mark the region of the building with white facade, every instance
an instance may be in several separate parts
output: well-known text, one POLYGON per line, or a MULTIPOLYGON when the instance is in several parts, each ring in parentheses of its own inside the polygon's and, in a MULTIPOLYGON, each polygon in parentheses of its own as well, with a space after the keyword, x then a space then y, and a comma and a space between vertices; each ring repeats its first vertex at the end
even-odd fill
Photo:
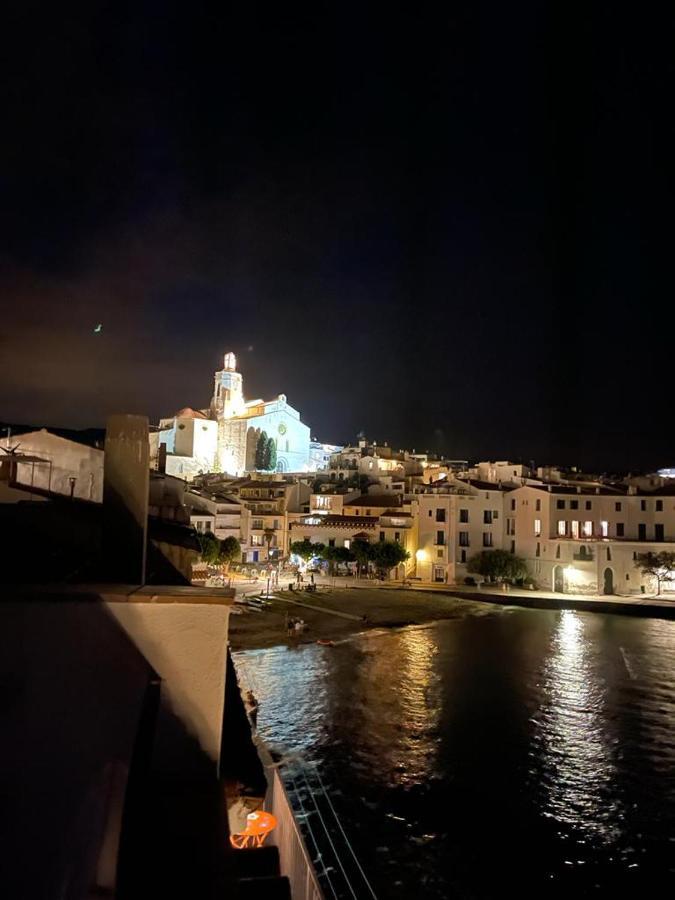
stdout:
POLYGON ((62 437, 44 429, 17 435, 12 442, 12 453, 0 451, 0 463, 5 473, 1 480, 18 488, 92 501, 98 503, 102 502, 104 450, 62 437))
POLYGON ((675 553, 675 487, 664 487, 648 492, 632 487, 623 488, 595 485, 550 484, 517 488, 509 494, 505 513, 508 549, 525 559, 532 575, 541 589, 562 592, 601 594, 635 594, 652 589, 635 564, 637 554, 667 550, 675 553))
POLYGON ((150 435, 151 457, 155 466, 164 467, 168 473, 191 480, 198 474, 210 472, 225 472, 235 475, 256 470, 256 447, 261 434, 274 441, 276 452, 275 472, 307 472, 310 468, 310 429, 301 421, 300 413, 289 404, 284 393, 269 401, 258 399, 246 401, 243 390, 243 375, 237 371, 235 353, 228 352, 224 357, 223 368, 215 373, 213 394, 209 408, 196 410, 186 407, 171 417, 160 420, 159 429, 150 435))
POLYGON ((504 497, 507 492, 498 484, 473 480, 446 479, 417 489, 415 495, 419 508, 417 562, 417 574, 422 580, 443 583, 462 583, 468 573, 467 564, 470 558, 483 550, 504 549, 503 535, 504 531, 504 497))

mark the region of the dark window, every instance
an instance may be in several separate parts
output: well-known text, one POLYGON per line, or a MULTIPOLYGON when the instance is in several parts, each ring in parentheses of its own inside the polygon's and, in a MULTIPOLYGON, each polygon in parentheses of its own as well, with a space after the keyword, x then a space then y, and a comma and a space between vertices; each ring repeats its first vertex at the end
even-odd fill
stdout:
POLYGON ((565 507, 565 501, 560 499, 558 499, 557 502, 557 509, 564 509, 565 507))
POLYGON ((621 502, 616 502, 615 505, 615 511, 621 511, 622 507, 622 506, 621 502))
POLYGON ((655 525, 655 542, 664 542, 664 525, 661 523, 655 525))
POLYGON ((466 560, 466 550, 461 550, 460 553, 460 562, 465 564, 466 560))
POLYGON ((640 523, 638 526, 638 540, 642 541, 646 540, 646 524, 640 523))
POLYGON ((612 548, 608 547, 606 549, 606 555, 607 561, 611 561, 612 560, 611 549, 612 548))
POLYGON ((491 547, 493 542, 493 537, 491 532, 483 532, 483 547, 491 547))
POLYGON ((657 500, 656 503, 656 512, 663 511, 663 501, 661 500, 657 500))
POLYGON ((433 512, 430 508, 428 512, 429 517, 432 517, 433 513, 433 512))
POLYGON ((459 518, 460 523, 469 523, 469 509, 460 509, 459 512, 460 513, 459 518))
POLYGON ((586 510, 588 510, 592 509, 592 501, 588 500, 585 501, 585 506, 586 510))
POLYGON ((379 541, 382 542, 385 540, 385 533, 384 531, 380 531, 379 536, 379 541))
POLYGON ((541 543, 537 542, 536 547, 536 554, 535 552, 536 557, 540 557, 540 544, 541 543))
POLYGON ((436 532, 437 537, 436 538, 436 545, 441 546, 445 545, 444 544, 444 532, 440 530, 436 532))
POLYGON ((541 499, 537 499, 536 502, 536 511, 540 511, 541 509, 541 499))
POLYGON ((513 539, 511 542, 511 553, 514 554, 515 554, 516 550, 515 546, 515 542, 513 539))
POLYGON ((459 531, 459 545, 465 547, 469 547, 469 532, 465 531, 459 531))
POLYGON ((641 511, 646 511, 646 500, 642 499, 640 502, 641 506, 641 511))
POLYGON ((578 509, 578 502, 577 500, 573 500, 571 501, 570 502, 570 508, 574 510, 578 509))
POLYGON ((484 524, 492 524, 492 511, 490 510, 484 510, 484 524))
POLYGON ((330 547, 334 547, 335 545, 335 538, 330 538, 328 542, 328 546, 330 547))
POLYGON ((559 559, 560 557, 560 545, 557 545, 556 550, 556 559, 559 559))
POLYGON ((511 499, 511 510, 515 510, 516 508, 516 501, 515 499, 511 499))
POLYGON ((446 512, 444 508, 436 508, 436 522, 446 522, 446 512))
POLYGON ((396 542, 400 542, 400 532, 395 532, 394 537, 394 538, 396 542))
POLYGON ((616 526, 616 536, 619 537, 623 537, 624 535, 624 523, 617 523, 616 526))

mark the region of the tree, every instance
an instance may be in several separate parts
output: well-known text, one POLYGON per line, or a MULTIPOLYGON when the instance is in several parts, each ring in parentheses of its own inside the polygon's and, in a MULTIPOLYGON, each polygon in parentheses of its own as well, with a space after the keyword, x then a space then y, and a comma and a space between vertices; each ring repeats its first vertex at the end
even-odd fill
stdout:
POLYGON ((393 568, 409 559, 410 555, 398 541, 380 541, 372 546, 372 557, 378 570, 381 574, 386 575, 393 568))
POLYGON ((221 543, 212 532, 197 532, 197 537, 199 542, 201 555, 201 560, 206 563, 215 565, 220 561, 221 543))
POLYGON ((520 578, 524 578, 527 574, 527 567, 524 560, 507 551, 495 549, 496 550, 485 550, 470 558, 467 565, 467 571, 481 575, 491 581, 515 580, 520 578))
POLYGON ((255 460, 255 468, 258 470, 267 470, 269 459, 269 453, 267 435, 265 431, 261 431, 256 443, 255 460))
POLYGON ((365 539, 358 538, 352 541, 351 550, 358 566, 359 573, 364 569, 368 569, 368 563, 373 557, 373 546, 365 539))
POLYGON ((345 564, 354 560, 353 554, 349 548, 341 547, 327 546, 322 550, 321 555, 322 559, 328 563, 329 576, 334 574, 336 565, 345 564))
POLYGON ((269 437, 267 451, 268 454, 267 459, 267 468, 272 471, 276 470, 277 464, 277 446, 276 441, 273 437, 269 437))
POLYGON ((654 552, 651 551, 643 553, 637 553, 634 565, 641 570, 642 574, 654 577, 657 581, 657 596, 661 595, 661 586, 663 581, 670 582, 675 580, 675 552, 667 551, 654 552))
POLYGON ((221 561, 228 565, 241 558, 241 546, 239 540, 233 536, 227 536, 221 543, 221 561))
POLYGON ((289 547, 290 553, 298 556, 307 561, 316 556, 320 556, 324 550, 324 545, 321 543, 313 543, 306 538, 301 541, 292 542, 289 547))

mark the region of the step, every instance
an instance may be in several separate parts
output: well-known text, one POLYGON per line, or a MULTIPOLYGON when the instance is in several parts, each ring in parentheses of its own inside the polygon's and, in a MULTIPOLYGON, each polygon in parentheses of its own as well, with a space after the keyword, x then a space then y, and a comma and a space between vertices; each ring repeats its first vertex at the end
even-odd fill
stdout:
POLYGON ((245 878, 238 881, 238 887, 240 900, 292 900, 289 881, 286 876, 269 877, 251 878, 245 878))
POLYGON ((279 864, 279 854, 277 846, 270 845, 257 848, 248 848, 240 850, 234 850, 232 856, 232 863, 234 876, 239 879, 263 876, 278 876, 280 871, 279 864))

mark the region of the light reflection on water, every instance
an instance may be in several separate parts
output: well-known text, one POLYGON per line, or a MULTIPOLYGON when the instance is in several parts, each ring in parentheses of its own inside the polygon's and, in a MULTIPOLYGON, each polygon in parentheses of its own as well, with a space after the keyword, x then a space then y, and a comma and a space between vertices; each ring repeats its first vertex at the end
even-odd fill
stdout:
POLYGON ((380 897, 494 897, 515 886, 520 896, 624 896, 627 889, 644 889, 656 878, 662 891, 675 886, 675 684, 672 674, 675 645, 675 623, 580 613, 494 609, 487 615, 457 601, 458 618, 428 627, 365 634, 331 648, 308 645, 298 649, 281 648, 236 654, 237 667, 261 700, 259 722, 262 735, 279 750, 317 763, 380 897))
POLYGON ((576 611, 561 611, 557 627, 553 633, 551 651, 545 663, 542 706, 534 721, 533 745, 540 756, 548 799, 544 813, 583 832, 593 832, 607 842, 617 837, 622 820, 620 798, 612 798, 608 789, 615 777, 614 751, 619 739, 611 732, 612 723, 607 714, 607 686, 602 676, 595 675, 590 657, 591 647, 584 633, 585 620, 576 611))

